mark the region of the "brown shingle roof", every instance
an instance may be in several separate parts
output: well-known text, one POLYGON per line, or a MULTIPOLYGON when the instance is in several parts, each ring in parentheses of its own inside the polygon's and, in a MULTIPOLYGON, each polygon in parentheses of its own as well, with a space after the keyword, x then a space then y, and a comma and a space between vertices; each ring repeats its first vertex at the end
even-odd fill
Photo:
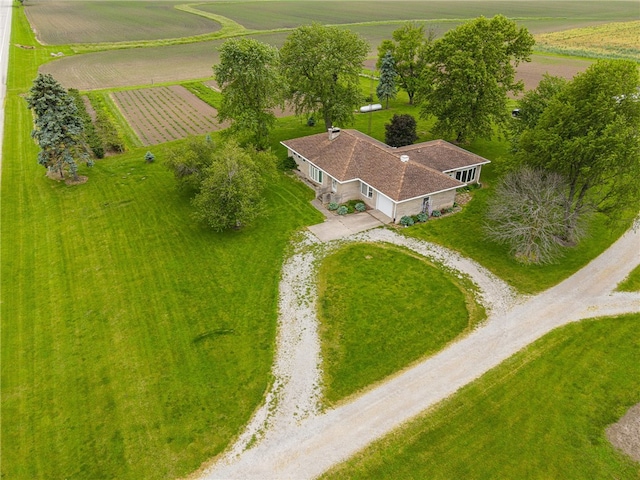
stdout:
POLYGON ((341 182, 359 179, 396 201, 399 201, 460 187, 464 184, 441 172, 475 165, 489 163, 489 161, 441 140, 398 148, 392 148, 356 130, 344 130, 331 141, 327 133, 323 133, 285 141, 281 143, 341 182), (400 155, 409 155, 409 161, 403 163, 400 159, 400 155))

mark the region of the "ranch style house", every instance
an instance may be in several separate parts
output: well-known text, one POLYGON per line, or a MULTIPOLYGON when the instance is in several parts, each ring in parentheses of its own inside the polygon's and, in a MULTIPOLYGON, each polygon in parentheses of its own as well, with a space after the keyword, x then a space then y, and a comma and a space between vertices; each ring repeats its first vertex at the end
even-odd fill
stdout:
POLYGON ((391 147, 356 130, 331 128, 328 132, 280 142, 288 149, 288 156, 294 159, 303 177, 307 179, 316 191, 316 196, 324 203, 342 203, 356 198, 387 216, 392 221, 397 223, 405 215, 415 215, 422 212, 429 214, 433 211, 454 206, 456 189, 474 183, 479 183, 481 168, 490 161, 441 139, 397 148, 391 147))

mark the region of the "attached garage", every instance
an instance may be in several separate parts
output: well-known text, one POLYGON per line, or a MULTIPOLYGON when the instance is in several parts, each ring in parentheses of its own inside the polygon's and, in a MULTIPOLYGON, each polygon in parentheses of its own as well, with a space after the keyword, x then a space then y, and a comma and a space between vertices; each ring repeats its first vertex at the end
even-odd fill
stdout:
POLYGON ((389 198, 382 194, 378 192, 377 196, 376 205, 376 209, 378 210, 387 216, 393 219, 394 217, 394 202, 389 198))

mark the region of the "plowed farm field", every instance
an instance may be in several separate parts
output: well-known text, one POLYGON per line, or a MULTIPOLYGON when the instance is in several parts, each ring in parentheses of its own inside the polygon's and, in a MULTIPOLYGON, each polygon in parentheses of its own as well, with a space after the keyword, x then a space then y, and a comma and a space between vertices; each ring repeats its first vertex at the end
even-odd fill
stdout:
POLYGON ((153 145, 184 138, 190 135, 205 134, 227 126, 217 122, 217 110, 201 100, 183 87, 178 85, 173 86, 150 88, 115 92, 111 94, 119 109, 144 145, 153 145))

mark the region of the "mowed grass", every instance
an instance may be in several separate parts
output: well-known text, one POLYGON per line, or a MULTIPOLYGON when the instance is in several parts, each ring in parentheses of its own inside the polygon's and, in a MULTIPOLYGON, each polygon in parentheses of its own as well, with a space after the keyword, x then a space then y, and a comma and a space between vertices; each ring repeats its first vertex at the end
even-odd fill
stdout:
POLYGON ((618 58, 640 61, 640 21, 612 23, 537 35, 536 40, 537 49, 558 53, 591 57, 618 58))
MULTIPOLYGON (((43 177, 44 169, 35 165, 35 151, 27 141, 21 149, 5 148, 2 190, 2 275, 3 281, 2 328, 2 469, 7 478, 173 478, 187 474, 225 447, 259 404, 267 387, 272 358, 277 304, 276 292, 282 256, 292 230, 317 221, 319 215, 308 206, 309 193, 302 185, 277 177, 266 194, 271 214, 252 229, 217 235, 191 221, 189 200, 175 191, 173 179, 160 163, 145 165, 141 150, 122 157, 101 161, 90 171, 87 185, 68 187, 43 177)), ((155 150, 159 162, 163 151, 155 150)))
POLYGON ((589 225, 588 234, 576 247, 563 249, 563 255, 556 263, 537 265, 524 265, 516 261, 510 253, 508 247, 487 240, 483 228, 488 197, 492 194, 492 189, 482 189, 474 192, 472 201, 464 207, 463 211, 445 218, 431 219, 428 223, 416 225, 403 231, 406 235, 445 245, 456 250, 480 263, 522 293, 531 294, 539 293, 567 278, 605 250, 625 231, 628 225, 617 224, 611 225, 603 216, 595 215, 589 225))
POLYGON ((475 303, 470 285, 434 266, 421 257, 393 247, 369 244, 353 244, 343 247, 323 260, 318 273, 318 302, 324 378, 324 400, 330 405, 400 370, 415 361, 438 350, 464 332, 468 331, 484 317, 484 310, 475 303))
POLYGON ((222 25, 209 19, 184 12, 173 7, 179 2, 151 1, 31 1, 25 3, 24 10, 37 33, 38 39, 46 44, 93 43, 150 40, 173 38, 200 35, 218 31, 222 25))
POLYGON ((389 435, 322 477, 326 479, 452 479, 456 478, 475 479, 507 478, 592 480, 608 478, 631 479, 640 477, 640 465, 613 448, 604 435, 606 427, 621 418, 628 408, 640 401, 640 342, 637 335, 640 314, 617 318, 585 321, 555 330, 508 360, 410 424, 389 435))
POLYGON ((618 291, 635 292, 640 292, 640 266, 637 266, 629 275, 618 287, 618 291))
MULTIPOLYGON (((129 154, 99 161, 92 169, 81 168, 81 174, 90 176, 87 183, 73 187, 48 179, 36 161, 37 148, 30 138, 32 117, 20 95, 35 76, 35 69, 48 53, 45 49, 27 50, 12 47, 3 154, 0 222, 3 294, 1 344, 1 473, 4 478, 173 478, 185 476, 222 450, 234 438, 260 402, 269 384, 277 310, 277 287, 281 264, 292 231, 322 218, 309 204, 309 189, 282 176, 274 177, 266 193, 270 214, 251 228, 218 235, 192 222, 188 198, 176 192, 174 179, 162 164, 166 147, 153 147, 156 163, 144 163, 145 149, 132 150, 129 154)), ((27 25, 15 15, 12 43, 28 44, 27 25)))
POLYGON ((197 5, 198 9, 225 16, 250 29, 259 30, 267 30, 279 28, 292 28, 315 21, 327 24, 344 24, 377 21, 381 22, 415 20, 452 19, 468 19, 483 15, 489 17, 499 14, 520 19, 562 17, 566 19, 582 19, 595 22, 610 18, 613 22, 627 20, 634 10, 633 2, 615 1, 604 3, 593 1, 577 3, 572 1, 539 1, 533 2, 511 1, 458 1, 454 2, 440 1, 419 2, 405 1, 384 1, 370 2, 362 1, 320 2, 283 2, 269 1, 257 3, 240 1, 197 5))

